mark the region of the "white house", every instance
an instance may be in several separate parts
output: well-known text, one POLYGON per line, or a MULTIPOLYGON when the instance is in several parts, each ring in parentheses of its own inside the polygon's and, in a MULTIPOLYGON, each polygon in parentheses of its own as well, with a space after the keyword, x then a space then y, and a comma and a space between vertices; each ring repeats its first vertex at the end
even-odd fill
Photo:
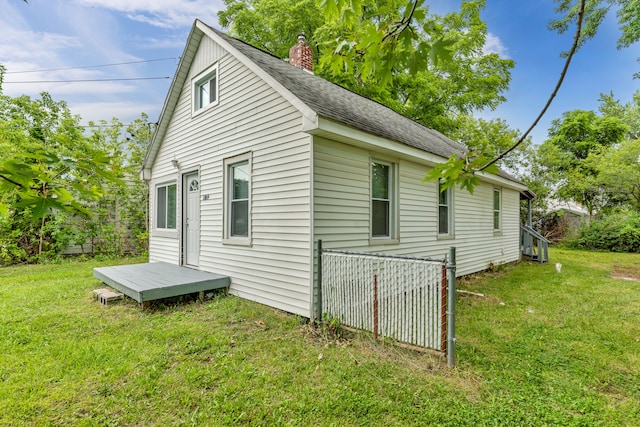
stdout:
POLYGON ((230 293, 307 317, 313 314, 314 264, 314 244, 321 238, 325 247, 407 255, 443 257, 451 246, 457 247, 459 275, 485 270, 489 264, 516 261, 520 256, 519 200, 529 194, 525 185, 506 174, 483 176, 473 195, 456 189, 439 193, 436 182, 421 182, 427 169, 464 149, 461 145, 382 106, 316 76, 299 65, 310 64, 304 39, 291 49, 292 65, 196 21, 191 31, 143 166, 142 177, 150 184, 152 220, 149 245, 150 262, 161 261, 226 275, 231 278, 230 293))

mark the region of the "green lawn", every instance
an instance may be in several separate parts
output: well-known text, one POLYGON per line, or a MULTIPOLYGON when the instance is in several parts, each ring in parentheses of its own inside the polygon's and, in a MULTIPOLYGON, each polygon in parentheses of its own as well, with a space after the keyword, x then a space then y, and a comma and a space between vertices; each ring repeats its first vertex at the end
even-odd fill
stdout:
POLYGON ((104 307, 92 299, 91 290, 101 285, 92 275, 92 268, 115 263, 92 261, 0 269, 0 425, 228 425, 471 425, 608 425, 613 426, 640 425, 640 282, 610 278, 613 270, 628 276, 640 275, 640 255, 596 253, 557 249, 551 251, 551 265, 522 264, 460 281, 459 288, 485 294, 485 297, 458 295, 458 367, 449 370, 443 358, 376 342, 364 334, 338 339, 325 332, 308 327, 301 318, 231 296, 219 295, 206 303, 190 302, 142 311, 131 300, 104 307), (556 272, 555 262, 563 263, 561 273, 556 272))

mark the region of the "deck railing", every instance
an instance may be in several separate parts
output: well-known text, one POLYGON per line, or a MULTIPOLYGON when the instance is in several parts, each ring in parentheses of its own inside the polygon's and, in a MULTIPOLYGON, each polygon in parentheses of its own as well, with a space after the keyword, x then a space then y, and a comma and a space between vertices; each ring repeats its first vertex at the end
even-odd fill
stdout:
POLYGON ((533 260, 541 263, 548 262, 549 258, 548 253, 548 247, 549 241, 537 231, 528 225, 521 225, 521 246, 523 255, 530 257, 533 260))
POLYGON ((378 254, 328 250, 321 250, 320 265, 322 313, 337 319, 344 325, 373 332, 374 337, 382 336, 413 345, 446 352, 447 342, 447 279, 445 260, 394 256, 378 254))

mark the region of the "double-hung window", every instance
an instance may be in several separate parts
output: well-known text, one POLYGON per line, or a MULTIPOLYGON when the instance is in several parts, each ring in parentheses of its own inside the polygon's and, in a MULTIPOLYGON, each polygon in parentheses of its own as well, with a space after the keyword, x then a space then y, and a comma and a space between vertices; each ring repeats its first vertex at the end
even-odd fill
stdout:
POLYGON ((225 238, 230 241, 234 241, 241 244, 246 244, 250 243, 251 231, 250 208, 251 196, 251 157, 249 153, 225 160, 225 214, 226 218, 225 223, 225 238))
POLYGON ((158 185, 156 188, 156 229, 163 230, 176 230, 176 213, 177 187, 175 182, 158 185))
POLYGON ((216 105, 218 101, 218 65, 214 64, 194 79, 193 88, 193 109, 194 113, 199 112, 210 106, 216 105))
POLYGON ((452 187, 444 188, 442 181, 438 181, 438 235, 452 235, 452 187))
POLYGON ((394 165, 387 163, 376 161, 371 161, 371 238, 395 238, 395 220, 396 216, 394 182, 394 165))
POLYGON ((493 189, 493 227, 494 231, 499 231, 501 228, 501 189, 493 189))

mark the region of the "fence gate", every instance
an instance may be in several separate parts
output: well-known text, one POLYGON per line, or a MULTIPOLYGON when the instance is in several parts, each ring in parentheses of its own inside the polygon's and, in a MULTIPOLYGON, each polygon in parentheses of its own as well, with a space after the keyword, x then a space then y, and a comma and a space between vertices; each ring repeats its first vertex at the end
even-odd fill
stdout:
POLYGON ((447 277, 446 260, 409 257, 331 250, 323 250, 319 241, 319 252, 318 275, 321 297, 321 313, 340 320, 343 325, 372 332, 375 337, 382 336, 413 345, 446 352, 447 340, 447 277))

